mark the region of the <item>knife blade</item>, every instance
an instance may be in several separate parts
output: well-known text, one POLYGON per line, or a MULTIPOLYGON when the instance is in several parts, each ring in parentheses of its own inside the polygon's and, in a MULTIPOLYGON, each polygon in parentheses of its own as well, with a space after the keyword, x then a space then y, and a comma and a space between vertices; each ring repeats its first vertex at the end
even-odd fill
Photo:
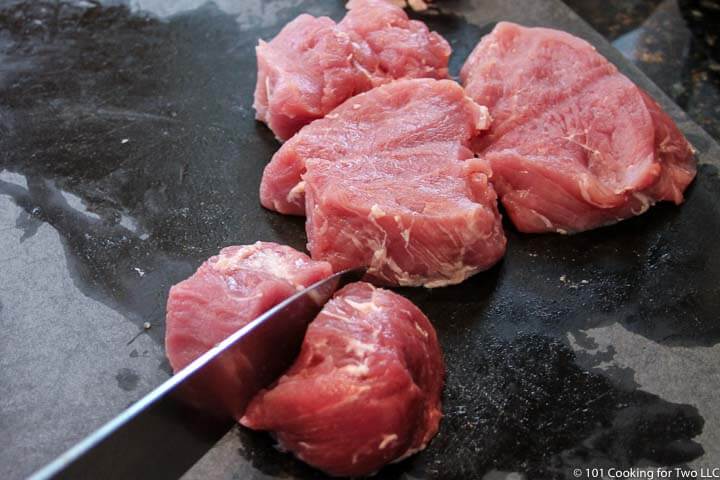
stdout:
POLYGON ((235 423, 234 418, 239 418, 253 396, 276 379, 291 366, 298 354, 308 325, 337 290, 349 283, 360 280, 365 273, 365 269, 353 269, 339 272, 300 291, 267 311, 204 354, 116 417, 31 476, 29 480, 64 479, 173 479, 178 478, 200 459, 235 423))

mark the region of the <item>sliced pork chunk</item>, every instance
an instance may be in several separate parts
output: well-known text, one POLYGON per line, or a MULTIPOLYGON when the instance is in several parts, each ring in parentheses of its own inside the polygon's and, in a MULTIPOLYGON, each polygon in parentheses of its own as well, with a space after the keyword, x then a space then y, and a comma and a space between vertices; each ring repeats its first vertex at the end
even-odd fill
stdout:
POLYGON ((357 96, 334 110, 325 118, 307 126, 280 149, 266 169, 261 187, 262 205, 282 212, 302 214, 308 208, 307 234, 312 258, 327 260, 338 270, 354 266, 369 266, 373 280, 392 285, 422 285, 436 287, 460 282, 476 272, 487 269, 503 256, 506 244, 494 190, 488 182, 491 172, 486 161, 475 159, 468 147, 473 139, 490 125, 487 111, 470 100, 458 84, 448 80, 416 79, 397 81, 357 96))
POLYGON ((528 28, 502 21, 480 42, 462 69, 461 77, 469 96, 488 107, 493 117, 493 124, 489 134, 477 139, 473 147, 491 163, 494 184, 505 208, 516 227, 523 232, 577 232, 613 223, 644 212, 658 200, 682 201, 682 193, 696 173, 691 147, 671 120, 650 97, 623 75, 588 43, 567 33, 543 28, 528 28))
POLYGON ((486 109, 467 98, 464 91, 457 83, 447 80, 416 79, 396 81, 357 96, 337 108, 325 117, 310 124, 279 149, 265 169, 260 188, 260 198, 263 206, 281 213, 301 215, 305 213, 304 184, 302 177, 307 159, 329 161, 371 158, 384 159, 389 163, 405 159, 410 167, 414 158, 433 158, 440 163, 473 157, 469 143, 489 127, 491 120, 486 109))
POLYGON ((228 247, 202 264, 193 276, 171 287, 167 303, 165 351, 175 372, 188 364, 258 316, 298 291, 330 275, 332 267, 325 262, 311 260, 308 256, 289 247, 267 242, 258 242, 252 245, 228 247))
POLYGON ((306 14, 301 15, 284 27, 274 39, 267 43, 261 40, 257 48, 258 74, 254 104, 258 119, 266 123, 280 140, 287 140, 304 125, 323 116, 351 96, 397 78, 446 78, 448 62, 451 50, 447 42, 420 22, 410 20, 402 9, 387 0, 351 0, 347 5, 349 12, 339 24, 326 17, 317 18, 306 14))
POLYGON ((486 161, 471 158, 464 162, 439 160, 433 155, 389 162, 385 159, 367 158, 329 162, 310 160, 305 178, 308 210, 307 231, 309 242, 308 247, 313 258, 328 260, 336 270, 362 265, 369 266, 368 273, 376 282, 392 285, 437 287, 461 282, 474 273, 488 269, 504 255, 506 243, 498 211, 495 192, 488 183, 490 172, 486 161))
POLYGON ((404 297, 365 283, 354 283, 338 292, 309 327, 298 359, 288 372, 272 387, 254 398, 240 423, 253 429, 273 431, 281 445, 306 462, 332 475, 353 476, 372 474, 387 463, 401 459, 423 449, 438 430, 441 413, 441 394, 444 372, 440 348, 433 327, 420 310, 404 297))

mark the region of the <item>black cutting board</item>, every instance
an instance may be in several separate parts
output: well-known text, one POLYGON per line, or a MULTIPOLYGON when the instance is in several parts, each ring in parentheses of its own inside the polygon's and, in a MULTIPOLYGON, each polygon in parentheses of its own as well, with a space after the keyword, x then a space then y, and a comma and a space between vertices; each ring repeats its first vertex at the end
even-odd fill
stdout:
MULTIPOLYGON (((278 146, 268 130, 254 121, 251 105, 255 76, 254 48, 258 38, 268 39, 301 11, 341 18, 344 3, 333 0, 224 0, 212 5, 192 0, 133 0, 131 10, 119 2, 0 2, 0 438, 0 478, 20 478, 48 461, 169 376, 162 345, 165 299, 169 286, 191 274, 201 261, 226 245, 272 240, 304 248, 303 219, 282 216, 260 209, 257 192, 262 169, 278 146)), ((667 107, 697 149, 701 168, 683 206, 659 205, 637 219, 576 236, 518 235, 508 224, 509 252, 500 265, 457 286, 434 290, 401 290, 429 315, 440 335, 448 369, 441 431, 424 453, 382 471, 379 478, 504 478, 513 471, 531 478, 573 478, 573 468, 657 465, 716 466, 720 460, 720 408, 714 398, 720 387, 717 365, 720 358, 720 190, 718 146, 607 43, 558 1, 443 1, 443 14, 421 17, 452 42, 454 74, 481 35, 500 19, 561 28, 587 39, 667 107)), ((275 449, 268 435, 235 429, 188 474, 188 478, 316 478, 322 475, 275 449)))

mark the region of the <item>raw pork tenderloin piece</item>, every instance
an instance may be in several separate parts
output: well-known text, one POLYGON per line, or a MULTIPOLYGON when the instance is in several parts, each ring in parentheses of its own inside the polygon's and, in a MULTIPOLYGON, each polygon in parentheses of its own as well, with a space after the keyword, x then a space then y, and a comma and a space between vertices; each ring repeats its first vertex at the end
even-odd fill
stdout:
POLYGON ((491 124, 487 110, 470 100, 458 84, 448 80, 415 79, 397 81, 356 96, 321 119, 307 126, 280 149, 265 170, 261 186, 261 200, 264 206, 285 213, 301 214, 307 209, 308 247, 313 258, 329 261, 336 270, 362 265, 369 267, 369 273, 375 281, 390 285, 435 287, 458 283, 476 272, 487 269, 503 256, 506 244, 494 190, 488 181, 492 174, 486 161, 474 158, 469 143, 491 124))
POLYGON ((275 38, 267 43, 261 40, 257 48, 258 74, 254 104, 257 119, 266 123, 280 140, 287 140, 303 126, 324 115, 353 95, 398 78, 448 78, 448 61, 451 51, 449 44, 438 34, 430 31, 422 22, 410 20, 402 9, 388 0, 350 0, 347 5, 349 12, 339 24, 327 17, 318 18, 303 14, 285 26, 275 38))
POLYGON ((375 282, 389 285, 437 287, 459 283, 477 272, 488 269, 504 255, 506 242, 498 211, 496 194, 488 182, 490 171, 486 162, 478 159, 450 162, 429 156, 414 158, 410 161, 388 162, 382 159, 357 159, 333 162, 309 161, 306 177, 308 214, 306 225, 311 256, 330 262, 336 271, 360 265, 368 266, 368 274, 375 282))
MULTIPOLYGON (((252 245, 227 247, 202 264, 191 277, 177 284, 170 289, 167 305, 165 346, 167 355, 174 372, 178 371, 255 318, 301 289, 323 279, 332 273, 329 263, 310 260, 308 256, 289 247, 267 242, 258 242, 252 245)), ((225 405, 233 412, 245 405, 225 405)))
POLYGON ((437 431, 441 417, 441 395, 444 373, 444 366, 436 334, 430 322, 418 308, 402 296, 366 283, 354 283, 340 290, 309 327, 298 360, 275 385, 254 398, 240 423, 253 429, 273 431, 280 445, 307 463, 335 476, 355 476, 372 474, 387 463, 400 460, 424 448, 437 431))
POLYGON ((543 28, 528 28, 502 21, 475 48, 461 71, 461 78, 469 96, 490 109, 494 121, 490 132, 475 142, 476 151, 491 163, 494 185, 509 216, 519 231, 572 233, 607 225, 644 212, 656 202, 666 200, 681 203, 685 189, 695 176, 696 166, 692 148, 669 116, 645 93, 585 41, 564 32, 543 28))

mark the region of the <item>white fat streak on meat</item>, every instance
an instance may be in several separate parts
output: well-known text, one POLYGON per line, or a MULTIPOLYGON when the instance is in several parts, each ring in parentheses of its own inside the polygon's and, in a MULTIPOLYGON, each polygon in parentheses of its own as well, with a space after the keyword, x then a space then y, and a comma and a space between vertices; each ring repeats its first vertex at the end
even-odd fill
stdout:
MULTIPOLYGON (((348 59, 356 69, 363 73, 366 77, 367 78, 371 80, 373 79, 373 75, 365 68, 358 62, 357 62, 354 57, 352 52, 348 57, 348 59)), ((359 49, 361 48, 361 46, 354 42, 352 43, 355 48, 359 49)))
POLYGON ((367 353, 375 352, 377 350, 377 346, 372 344, 362 342, 356 339, 352 338, 348 338, 347 341, 346 352, 351 353, 358 357, 362 358, 366 356, 367 353))
MULTIPOLYGON (((366 343, 352 337, 345 337, 347 344, 345 349, 346 353, 351 353, 357 357, 362 359, 366 358, 368 353, 377 351, 377 345, 366 343)), ((370 300, 363 302, 357 302, 349 298, 344 298, 343 301, 354 310, 364 314, 369 314, 373 312, 379 312, 383 310, 376 302, 376 292, 373 286, 373 291, 370 300)), ((379 339, 379 329, 373 329, 372 335, 375 340, 379 339)))
POLYGON ((410 217, 412 218, 410 225, 405 229, 403 224, 402 219, 399 215, 396 215, 393 217, 400 230, 401 236, 405 243, 405 248, 407 252, 409 246, 411 235, 411 231, 415 223, 415 216, 410 217))
POLYGON ((350 318, 346 316, 339 313, 329 311, 328 309, 324 310, 322 314, 342 321, 350 322, 351 320, 350 318))
POLYGON ((241 247, 231 253, 222 253, 217 260, 211 264, 215 269, 223 271, 235 269, 242 265, 252 267, 251 263, 244 261, 249 257, 260 250, 259 242, 254 243, 256 244, 241 247))
POLYGON ((421 327, 420 326, 417 322, 414 322, 414 326, 417 331, 426 339, 428 338, 429 334, 428 332, 421 327))
MULTIPOLYGON (((412 275, 402 269, 392 257, 387 253, 387 233, 384 228, 377 223, 376 219, 385 217, 386 213, 377 205, 372 205, 368 218, 375 227, 382 233, 383 237, 382 242, 375 241, 375 246, 371 263, 368 269, 369 272, 385 278, 381 273, 384 266, 388 268, 395 274, 395 281, 401 286, 411 286, 423 283, 424 277, 417 275, 412 275)), ((436 265, 442 265, 443 262, 440 262, 433 253, 428 250, 425 255, 433 258, 436 265)), ((430 282, 425 284, 430 288, 433 288, 429 285, 435 282, 430 282)), ((442 283, 439 285, 444 285, 448 283, 442 283)))
POLYGON ((294 203, 300 200, 302 195, 305 193, 306 182, 304 180, 297 183, 288 193, 286 197, 288 203, 294 203))
POLYGON ((426 288, 434 288, 457 284, 460 283, 470 276, 478 272, 480 268, 466 265, 458 260, 450 270, 453 274, 437 280, 425 283, 426 288))
MULTIPOLYGON (((259 299, 263 297, 263 292, 257 292, 259 293, 249 296, 241 297, 235 296, 231 297, 236 301, 249 301, 259 299)), ((230 276, 226 278, 226 283, 231 290, 236 290, 238 286, 237 282, 234 277, 230 276)))
MULTIPOLYGON (((225 272, 236 269, 241 267, 253 270, 263 271, 294 284, 287 260, 279 253, 273 250, 267 250, 262 248, 259 241, 253 244, 245 246, 236 250, 232 253, 222 253, 217 260, 210 264, 214 269, 221 272, 225 272)), ((296 268, 300 268, 306 263, 301 259, 296 259, 294 264, 296 268)), ((302 290, 303 285, 295 285, 295 289, 302 290)), ((233 289, 233 286, 228 279, 228 286, 233 289)))
MULTIPOLYGON (((581 132, 573 132, 566 136, 562 137, 565 140, 578 146, 590 154, 588 155, 599 157, 597 162, 602 162, 602 153, 598 150, 591 147, 587 144, 587 140, 589 136, 590 129, 587 128, 581 132), (574 138, 579 137, 586 139, 583 141, 579 141, 574 138)), ((560 119, 561 121, 564 119, 560 119)))
POLYGON ((381 451, 385 448, 391 443, 397 440, 398 438, 397 434, 387 434, 382 436, 382 439, 378 447, 381 451))
POLYGON ((413 275, 403 270, 387 252, 387 232, 376 220, 387 216, 386 212, 378 205, 374 204, 371 208, 367 218, 382 235, 382 239, 372 238, 367 238, 365 246, 353 233, 345 232, 344 236, 359 250, 364 250, 369 247, 374 252, 367 269, 369 273, 396 283, 401 286, 412 286, 423 285, 429 288, 434 288, 459 283, 479 271, 480 267, 464 264, 465 245, 482 238, 489 238, 494 232, 490 231, 481 235, 477 228, 471 228, 469 232, 449 231, 440 224, 437 226, 460 251, 456 261, 450 262, 443 261, 428 247, 422 249, 410 243, 410 235, 415 219, 407 229, 403 229, 399 216, 392 217, 401 229, 401 236, 405 242, 405 248, 409 255, 419 258, 423 258, 425 263, 433 266, 433 277, 438 277, 428 281, 427 277, 423 275, 413 275), (395 276, 389 277, 381 272, 387 267, 395 276))
POLYGON ((653 199, 647 195, 643 193, 639 192, 634 192, 633 197, 638 200, 641 204, 639 210, 632 209, 632 213, 635 215, 639 215, 647 211, 654 203, 653 199))
MULTIPOLYGON (((289 281, 292 277, 284 260, 280 254, 272 250, 266 250, 261 247, 260 242, 256 242, 255 244, 242 247, 231 253, 222 253, 215 262, 210 264, 216 271, 227 272, 242 267, 267 272, 279 278, 284 279, 289 281)), ((297 260, 294 265, 300 266, 297 260)))
POLYGON ((270 79, 267 75, 265 78, 265 95, 267 103, 269 104, 271 99, 272 93, 271 83, 270 79))
MULTIPOLYGON (((377 351, 377 346, 373 344, 363 342, 352 337, 344 337, 346 343, 345 352, 353 354, 357 360, 338 369, 352 376, 361 377, 370 373, 370 369, 368 363, 368 354, 377 351)), ((356 301, 349 298, 342 298, 343 303, 353 310, 362 314, 368 314, 381 310, 379 306, 375 303, 376 293, 373 286, 373 291, 369 301, 356 301)), ((332 312, 326 309, 324 314, 338 319, 345 322, 352 322, 352 315, 347 315, 340 313, 332 312)), ((368 385, 360 386, 353 397, 354 400, 362 393, 370 388, 368 385)), ((380 331, 375 328, 372 333, 373 338, 378 339, 380 331)))
POLYGON ((356 310, 365 313, 369 313, 375 311, 379 311, 382 309, 377 305, 375 304, 373 300, 366 302, 356 302, 349 299, 345 299, 346 303, 356 310))
MULTIPOLYGON (((460 231, 456 230, 448 231, 441 223, 436 226, 447 237, 447 241, 453 243, 459 252, 455 261, 451 262, 446 262, 442 260, 432 251, 429 245, 422 254, 426 259, 431 258, 436 268, 436 273, 437 279, 425 282, 424 286, 428 288, 434 288, 459 283, 480 270, 478 266, 467 265, 463 262, 466 249, 465 245, 481 237, 475 227, 460 231)), ((488 234, 482 237, 489 237, 493 232, 489 232, 488 234)), ((470 227, 470 221, 466 224, 470 227)))
MULTIPOLYGON (((398 283, 402 286, 411 286, 420 283, 429 288, 433 288, 460 283, 470 276, 478 272, 480 267, 467 265, 463 261, 467 243, 471 243, 475 239, 479 238, 476 229, 470 228, 468 232, 455 230, 450 231, 438 223, 437 228, 460 250, 455 262, 444 262, 433 252, 429 245, 422 253, 414 246, 415 255, 426 259, 426 263, 435 265, 434 276, 440 277, 429 281, 421 275, 410 275, 403 271, 391 258, 387 258, 387 265, 397 276, 398 283)), ((412 255, 410 242, 406 242, 406 251, 412 255)), ((489 232, 485 237, 489 237, 493 232, 489 232)), ((414 220, 410 227, 414 225, 414 220)))
POLYGON ((533 209, 529 208, 528 207, 528 211, 535 215, 538 219, 540 219, 547 228, 551 230, 555 228, 553 223, 546 217, 540 213, 533 209))
POLYGON ((375 204, 371 207, 370 212, 370 217, 371 219, 376 218, 381 218, 385 216, 386 215, 384 211, 376 204, 375 204))
POLYGON ((376 203, 371 207, 368 218, 371 222, 381 233, 383 237, 381 242, 374 239, 370 242, 373 249, 373 256, 370 264, 368 268, 368 273, 379 273, 386 262, 387 256, 387 233, 382 226, 377 223, 376 219, 384 217, 385 213, 376 203))
POLYGON ((580 177, 578 184, 582 198, 589 204, 603 208, 603 205, 593 201, 589 194, 588 190, 590 179, 588 175, 584 174, 580 177))
MULTIPOLYGON (((411 224, 408 228, 401 231, 401 235, 405 241, 405 248, 409 255, 422 256, 426 258, 431 257, 438 269, 436 274, 447 278, 430 281, 425 281, 425 286, 429 288, 447 285, 451 283, 459 283, 477 270, 476 268, 466 266, 461 260, 452 264, 440 261, 433 252, 428 249, 424 252, 419 252, 417 248, 411 246, 409 242, 410 232, 415 222, 414 216, 411 224)), ((450 237, 460 249, 460 257, 464 256, 465 248, 465 240, 457 236, 457 231, 454 235, 439 225, 440 230, 450 237)), ((404 284, 400 279, 401 285, 415 285, 423 281, 423 277, 419 276, 411 276, 406 274, 405 276, 409 281, 404 284)), ((394 262, 389 265, 393 271, 397 272, 400 268, 394 262)), ((399 226, 402 230, 402 225, 396 215, 395 219, 399 226)))
POLYGON ((419 446, 415 448, 411 448, 395 459, 390 462, 391 463, 398 463, 415 454, 425 449, 427 445, 428 444, 424 443, 419 446))
POLYGON ((364 362, 359 362, 347 365, 339 369, 353 376, 361 377, 367 375, 370 371, 369 367, 366 362, 362 361, 364 362))
POLYGON ((475 129, 480 131, 487 130, 490 126, 492 122, 492 118, 487 107, 483 105, 479 105, 472 100, 471 98, 466 96, 467 99, 471 102, 474 107, 473 110, 475 114, 474 123, 475 129))

